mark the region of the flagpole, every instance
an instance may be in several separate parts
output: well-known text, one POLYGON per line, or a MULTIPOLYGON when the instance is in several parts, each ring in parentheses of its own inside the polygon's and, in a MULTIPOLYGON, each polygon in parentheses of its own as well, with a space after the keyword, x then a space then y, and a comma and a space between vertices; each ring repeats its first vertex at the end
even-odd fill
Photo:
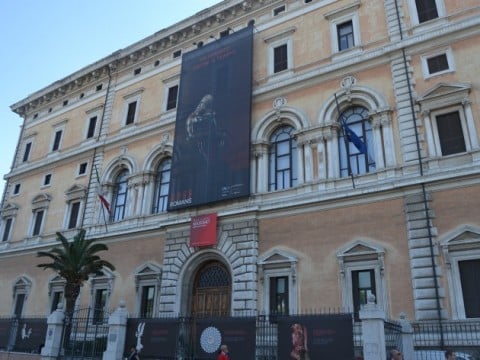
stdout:
POLYGON ((347 168, 348 174, 351 178, 353 188, 355 188, 355 185, 353 173, 351 168, 350 155, 348 136, 346 132, 345 127, 343 124, 344 120, 341 114, 339 105, 336 93, 334 93, 337 111, 341 125, 345 146, 347 159, 347 168))

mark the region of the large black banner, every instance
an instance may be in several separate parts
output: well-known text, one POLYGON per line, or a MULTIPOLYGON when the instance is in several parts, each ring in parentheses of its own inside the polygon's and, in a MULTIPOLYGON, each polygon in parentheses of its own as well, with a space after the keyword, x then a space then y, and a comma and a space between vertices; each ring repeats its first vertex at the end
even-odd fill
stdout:
POLYGON ((278 317, 278 360, 307 360, 326 359, 349 360, 354 359, 353 329, 352 314, 344 315, 336 315, 300 316, 278 317))
POLYGON ((220 347, 223 343, 228 346, 231 359, 255 359, 255 339, 256 327, 255 318, 242 318, 228 317, 230 318, 208 319, 197 319, 196 326, 196 336, 195 341, 196 345, 195 356, 198 359, 216 359, 220 347))
POLYGON ((253 38, 252 27, 248 27, 183 55, 175 132, 174 150, 169 191, 168 211, 250 195, 250 128, 251 106, 252 52, 253 38))

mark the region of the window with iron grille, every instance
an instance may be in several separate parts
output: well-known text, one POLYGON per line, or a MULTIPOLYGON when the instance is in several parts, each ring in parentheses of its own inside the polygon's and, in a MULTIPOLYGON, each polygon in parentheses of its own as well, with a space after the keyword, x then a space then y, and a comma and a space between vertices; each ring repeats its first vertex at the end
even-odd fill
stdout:
POLYGON ((444 70, 449 70, 449 66, 448 59, 446 54, 439 54, 441 55, 434 56, 427 59, 427 63, 429 74, 433 74, 439 72, 446 71, 444 70))

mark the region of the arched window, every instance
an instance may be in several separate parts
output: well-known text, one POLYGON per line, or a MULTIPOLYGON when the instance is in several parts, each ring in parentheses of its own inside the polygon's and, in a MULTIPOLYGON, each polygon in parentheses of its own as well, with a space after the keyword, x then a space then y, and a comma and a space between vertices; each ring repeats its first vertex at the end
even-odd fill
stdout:
POLYGON ((125 211, 128 191, 128 187, 127 185, 129 173, 128 170, 124 170, 120 172, 115 181, 114 190, 113 203, 111 217, 111 221, 119 221, 124 219, 125 215, 125 211))
POLYGON ((338 142, 339 146, 340 176, 345 177, 351 174, 355 175, 368 173, 375 170, 375 161, 372 129, 368 117, 368 110, 361 106, 354 106, 347 109, 341 114, 339 119, 340 129, 338 142))
POLYGON ((292 136, 294 128, 290 126, 283 126, 279 128, 271 135, 269 143, 269 191, 279 190, 293 187, 297 185, 297 148, 296 141, 292 136))
POLYGON ((166 159, 160 163, 157 169, 155 183, 155 191, 152 210, 152 213, 158 213, 167 211, 168 196, 170 180, 171 172, 171 159, 166 159))

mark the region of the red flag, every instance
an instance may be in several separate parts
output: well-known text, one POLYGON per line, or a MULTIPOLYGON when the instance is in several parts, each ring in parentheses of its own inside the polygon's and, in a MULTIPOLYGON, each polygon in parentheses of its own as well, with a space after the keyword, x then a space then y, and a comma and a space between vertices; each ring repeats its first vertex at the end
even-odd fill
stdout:
POLYGON ((96 166, 95 165, 96 179, 97 177, 98 187, 98 196, 102 204, 109 213, 110 213, 110 204, 103 194, 101 188, 100 180, 96 166))

